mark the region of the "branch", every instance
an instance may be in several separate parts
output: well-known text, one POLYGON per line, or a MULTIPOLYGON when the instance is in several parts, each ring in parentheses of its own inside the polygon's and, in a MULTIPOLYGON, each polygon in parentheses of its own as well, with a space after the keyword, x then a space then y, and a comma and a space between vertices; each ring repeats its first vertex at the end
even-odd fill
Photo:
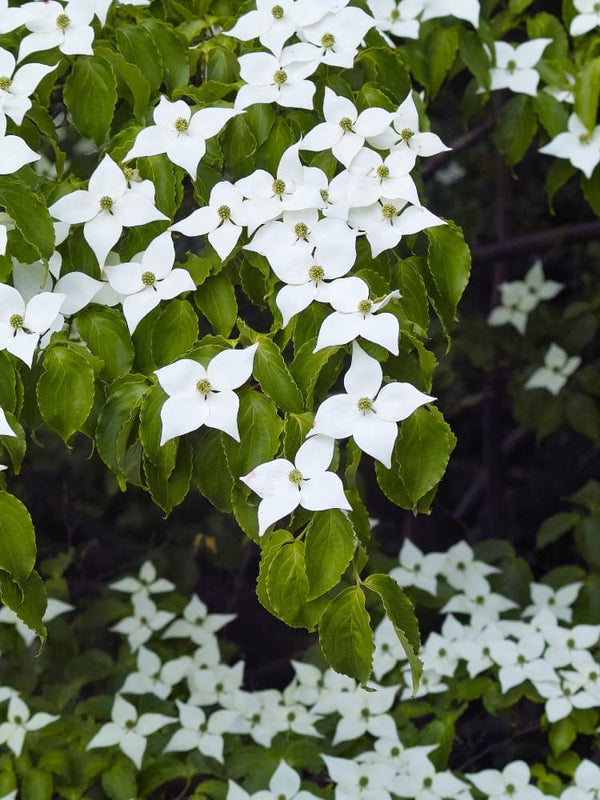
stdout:
POLYGON ((428 159, 421 171, 421 176, 424 181, 431 179, 437 170, 441 168, 447 162, 454 157, 457 152, 470 146, 477 141, 482 138, 492 129, 494 122, 494 118, 490 117, 473 129, 467 132, 458 138, 450 145, 451 149, 438 154, 428 159))
POLYGON ((471 252, 473 261, 494 261, 510 256, 538 251, 544 249, 553 248, 566 241, 582 241, 600 238, 600 219, 591 222, 571 224, 540 232, 504 240, 496 243, 474 247, 471 252))

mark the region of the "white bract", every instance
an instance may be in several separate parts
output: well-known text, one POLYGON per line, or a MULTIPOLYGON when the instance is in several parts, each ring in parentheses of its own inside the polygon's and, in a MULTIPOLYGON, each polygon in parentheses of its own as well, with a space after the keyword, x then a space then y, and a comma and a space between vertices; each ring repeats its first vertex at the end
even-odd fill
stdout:
POLYGON ((413 152, 415 156, 428 157, 450 150, 435 133, 420 130, 419 115, 411 92, 407 96, 393 115, 392 125, 384 132, 379 135, 368 137, 368 143, 378 149, 402 149, 407 148, 413 152))
POLYGON ((150 181, 144 181, 129 188, 125 175, 109 155, 106 155, 89 179, 88 190, 77 190, 64 196, 50 206, 49 211, 54 218, 72 224, 84 222, 84 237, 94 252, 100 266, 104 266, 108 254, 121 235, 123 227, 138 226, 152 221, 168 219, 154 206, 154 187, 150 181))
POLYGON ((217 710, 208 717, 202 709, 176 700, 179 716, 180 727, 173 735, 165 747, 164 752, 186 752, 197 749, 201 753, 223 763, 224 733, 229 732, 237 717, 237 712, 230 710, 217 710))
POLYGON ((14 288, 5 284, 0 284, 0 350, 6 350, 20 359, 30 367, 41 336, 52 326, 67 295, 59 293, 42 292, 33 297, 26 303, 19 292, 14 288))
MULTIPOLYGON (((385 250, 395 248, 404 236, 416 233, 431 227, 447 224, 444 220, 438 217, 420 205, 409 205, 405 197, 381 197, 381 199, 369 206, 351 209, 348 216, 349 223, 355 228, 364 231, 369 242, 373 259, 385 250)), ((412 194, 412 186, 407 182, 407 190, 412 194)))
POLYGON ((339 9, 332 13, 328 13, 322 19, 310 25, 305 21, 299 35, 302 40, 309 42, 319 49, 321 63, 336 67, 352 68, 359 46, 368 30, 374 26, 374 19, 359 8, 353 7, 339 9))
POLYGON ((147 742, 146 738, 166 725, 176 722, 174 718, 158 713, 149 713, 139 716, 135 707, 118 695, 115 699, 111 713, 112 721, 104 724, 87 745, 87 750, 98 748, 116 746, 140 769, 147 742))
POLYGON ((7 50, 0 48, 0 114, 4 114, 9 117, 18 125, 22 123, 25 113, 31 108, 32 104, 29 98, 36 88, 43 77, 53 71, 57 65, 48 66, 41 64, 28 64, 15 71, 16 62, 14 56, 7 50))
POLYGON ((368 340, 381 345, 394 354, 398 354, 399 323, 397 318, 389 313, 375 314, 393 298, 400 298, 399 290, 393 291, 377 303, 369 299, 369 288, 365 281, 357 277, 336 279, 329 287, 329 302, 335 311, 324 320, 321 326, 314 352, 326 347, 345 344, 361 336, 368 340))
POLYGON ((153 113, 155 125, 143 129, 137 136, 133 146, 125 156, 124 162, 142 156, 148 156, 165 153, 170 160, 187 171, 194 181, 199 163, 206 151, 206 141, 219 133, 228 121, 241 112, 230 108, 204 108, 193 113, 189 105, 182 100, 171 102, 163 95, 153 113))
POLYGON ((38 160, 42 157, 28 146, 23 139, 18 136, 6 133, 7 122, 5 114, 0 114, 0 175, 4 175, 11 174, 18 171, 24 165, 38 160))
POLYGON ((201 645, 211 638, 213 634, 235 618, 236 614, 209 614, 206 606, 195 594, 183 610, 183 619, 179 619, 173 622, 163 634, 163 639, 170 638, 188 638, 196 644, 201 645))
POLYGON ((25 24, 28 17, 28 13, 24 8, 8 7, 8 0, 0 0, 0 34, 9 33, 14 30, 25 24))
POLYGON ((175 585, 170 581, 164 578, 158 578, 156 569, 154 565, 151 561, 145 560, 140 569, 137 577, 128 576, 108 585, 112 590, 132 594, 132 595, 141 594, 147 595, 155 593, 163 593, 175 590, 175 585))
POLYGON ((196 287, 188 271, 181 268, 173 268, 175 252, 170 232, 166 231, 151 242, 144 252, 136 254, 131 262, 104 267, 104 271, 112 288, 118 293, 125 296, 122 302, 123 311, 130 333, 133 333, 141 320, 164 300, 172 299, 183 292, 193 291, 196 287))
POLYGON ((538 789, 530 784, 530 768, 523 760, 516 760, 507 765, 502 771, 490 769, 486 769, 466 776, 481 792, 494 800, 539 800, 546 796, 538 789))
POLYGON ((242 41, 247 41, 258 38, 261 43, 275 55, 279 55, 285 42, 303 25, 314 23, 326 12, 326 4, 321 3, 316 4, 308 0, 256 0, 256 10, 251 11, 240 17, 232 28, 224 33, 242 41))
POLYGON ((19 696, 13 695, 9 699, 7 714, 7 721, 0 724, 0 744, 6 744, 16 757, 21 754, 26 734, 30 731, 37 731, 55 721, 60 717, 42 712, 31 715, 29 708, 19 696))
POLYGON ((44 2, 28 2, 22 7, 27 14, 25 25, 32 32, 21 40, 18 57, 20 62, 30 54, 57 47, 66 55, 93 55, 94 31, 90 24, 94 15, 94 10, 90 0, 75 0, 64 6, 54 0, 44 0, 44 2))
POLYGON ((233 390, 240 387, 250 376, 257 344, 242 350, 224 350, 212 359, 206 368, 193 359, 182 359, 155 371, 159 383, 169 396, 161 408, 161 418, 162 424, 161 445, 174 438, 195 430, 204 425, 223 431, 239 442, 237 419, 239 399, 233 390))
POLYGON ((494 42, 494 60, 495 66, 490 69, 490 91, 507 88, 516 93, 523 93, 532 96, 536 96, 540 75, 534 68, 541 58, 544 50, 553 41, 549 38, 531 39, 515 47, 509 43, 500 41, 494 42))
POLYGON ((120 620, 109 630, 126 635, 130 649, 134 652, 144 644, 158 631, 165 627, 175 617, 174 613, 156 609, 156 605, 147 594, 141 592, 132 595, 133 614, 120 620))
MULTIPOLYGON (((380 32, 389 33, 398 38, 418 39, 420 23, 419 17, 424 7, 424 0, 384 0, 367 0, 367 4, 375 19, 375 26, 380 32)), ((389 38, 385 37, 389 44, 393 44, 389 38)))
POLYGON ((351 506, 345 496, 342 483, 339 477, 333 473, 326 471, 333 457, 334 441, 326 436, 315 436, 303 444, 296 453, 295 464, 282 458, 261 464, 241 479, 248 487, 262 498, 258 510, 259 535, 262 536, 270 525, 293 511, 299 505, 308 510, 315 511, 337 508, 351 510, 351 506))
POLYGON ((366 138, 382 134, 390 125, 393 117, 392 113, 380 108, 369 108, 359 114, 353 103, 345 97, 336 95, 331 89, 325 88, 323 107, 324 122, 318 124, 306 134, 300 144, 302 150, 320 151, 330 149, 335 157, 347 167, 363 146, 366 138))
MULTIPOLYGON (((445 554, 439 553, 425 554, 412 542, 407 537, 404 541, 398 557, 401 565, 393 568, 389 574, 401 587, 414 586, 433 595, 437 594, 437 578, 441 573, 445 560, 445 554)), ((429 398, 426 402, 434 398, 429 398)))
POLYGON ((562 290, 563 284, 545 279, 541 260, 537 259, 521 281, 513 281, 500 284, 501 305, 492 310, 487 322, 493 326, 512 324, 521 334, 525 333, 528 315, 541 301, 553 298, 562 290))
POLYGON ((424 0, 424 9, 421 19, 424 21, 428 19, 450 16, 469 21, 475 29, 479 27, 480 4, 478 0, 452 0, 452 3, 447 0, 424 0))
POLYGON ((335 395, 326 399, 317 410, 310 435, 322 434, 337 439, 352 437, 359 448, 390 468, 393 447, 398 434, 397 422, 407 418, 419 407, 435 399, 421 392, 409 383, 388 383, 382 387, 383 371, 378 361, 365 353, 355 341, 353 349, 351 366, 344 376, 345 395, 335 395))
POLYGON ((300 43, 283 49, 278 57, 269 53, 259 52, 246 54, 239 57, 240 75, 245 82, 236 95, 234 109, 244 109, 256 103, 276 103, 284 107, 313 109, 313 98, 316 88, 314 84, 305 79, 316 70, 320 61, 320 50, 309 43, 300 43))
POLYGON ((558 158, 569 160, 573 166, 582 171, 587 178, 591 177, 600 160, 600 126, 596 126, 593 131, 588 130, 575 112, 568 118, 567 131, 559 134, 538 151, 558 158))
POLYGON ((579 13, 572 19, 569 30, 571 36, 580 36, 592 30, 600 25, 600 7, 597 0, 574 0, 573 4, 575 8, 579 13))
POLYGON ((581 356, 569 356, 565 350, 552 342, 544 358, 544 365, 533 372, 525 384, 526 389, 542 388, 557 396, 567 382, 568 378, 575 372, 581 362, 581 356))

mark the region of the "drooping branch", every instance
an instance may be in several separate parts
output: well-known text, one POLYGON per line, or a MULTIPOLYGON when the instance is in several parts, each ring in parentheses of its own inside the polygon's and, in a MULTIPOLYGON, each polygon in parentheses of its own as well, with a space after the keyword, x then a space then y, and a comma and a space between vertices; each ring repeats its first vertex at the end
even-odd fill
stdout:
POLYGON ((473 262, 493 261, 507 257, 527 253, 533 253, 551 248, 568 241, 586 241, 600 238, 600 220, 581 223, 576 223, 518 237, 510 238, 487 245, 475 247, 471 250, 473 262))
POLYGON ((494 118, 490 117, 476 127, 459 137, 449 145, 451 149, 438 154, 428 159, 427 160, 421 171, 421 176, 424 181, 431 179, 438 170, 454 157, 457 152, 470 146, 482 138, 492 129, 494 122, 494 118))

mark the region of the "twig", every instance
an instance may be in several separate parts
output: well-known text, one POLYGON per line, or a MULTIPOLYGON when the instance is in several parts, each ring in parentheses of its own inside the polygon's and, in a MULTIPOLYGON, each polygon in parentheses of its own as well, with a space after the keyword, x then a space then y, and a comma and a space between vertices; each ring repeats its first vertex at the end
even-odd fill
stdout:
POLYGON ((530 253, 553 247, 567 241, 584 241, 600 238, 600 220, 578 223, 557 227, 549 230, 507 239, 492 244, 475 247, 471 251, 473 262, 492 261, 524 253, 530 253))
POLYGON ((476 127, 459 137, 450 145, 451 150, 440 153, 428 159, 421 171, 421 176, 424 181, 429 180, 435 173, 439 169, 459 151, 470 146, 483 137, 492 129, 494 122, 494 118, 490 117, 476 127))

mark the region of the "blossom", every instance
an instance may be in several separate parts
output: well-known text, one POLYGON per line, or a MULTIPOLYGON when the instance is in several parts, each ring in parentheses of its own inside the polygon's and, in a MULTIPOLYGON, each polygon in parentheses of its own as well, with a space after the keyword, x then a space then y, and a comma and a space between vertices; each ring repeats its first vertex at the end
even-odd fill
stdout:
POLYGON ((530 785, 530 768, 523 760, 516 760, 509 763, 502 771, 491 769, 486 769, 477 773, 467 774, 467 778, 482 792, 492 800, 539 800, 544 796, 540 790, 530 785))
POLYGON ((381 108, 368 108, 359 114, 353 103, 345 97, 337 95, 326 86, 323 103, 323 113, 325 121, 318 124, 307 133, 299 145, 302 150, 320 151, 330 149, 335 157, 347 167, 363 146, 366 138, 383 133, 390 125, 393 115, 381 108))
POLYGON ((37 731, 60 718, 57 716, 42 712, 31 715, 29 708, 19 696, 15 694, 10 697, 7 713, 7 721, 0 725, 0 744, 6 744, 16 757, 21 754, 26 734, 30 731, 37 731))
POLYGON ((421 19, 423 21, 434 18, 451 16, 471 22, 474 28, 479 28, 479 23, 480 7, 479 0, 452 0, 451 3, 446 0, 425 0, 424 10, 421 19))
POLYGON ((272 0, 256 0, 256 9, 249 12, 240 17, 232 28, 224 33, 242 41, 248 41, 257 37, 262 45, 276 55, 280 53, 284 44, 296 31, 301 25, 317 21, 325 12, 320 8, 321 4, 316 4, 300 0, 280 0, 274 5, 272 0))
POLYGON ((150 181, 145 181, 130 188, 123 172, 108 154, 90 177, 87 190, 77 190, 62 197, 49 207, 49 212, 55 219, 72 224, 84 222, 84 237, 94 252, 101 267, 105 264, 107 255, 119 238, 124 227, 140 225, 154 221, 168 218, 154 206, 154 187, 150 181))
POLYGON ((368 732, 375 737, 393 738, 397 736, 397 729, 393 717, 388 713, 392 707, 398 688, 394 685, 386 687, 381 686, 375 691, 369 692, 362 688, 358 688, 355 692, 346 692, 341 694, 337 703, 337 709, 341 717, 337 725, 333 741, 334 746, 340 742, 354 740, 368 732))
POLYGON ((393 115, 392 124, 388 130, 376 136, 369 136, 367 142, 378 149, 409 149, 417 156, 428 157, 444 151, 450 150, 435 133, 420 130, 419 115, 411 91, 393 115))
POLYGON ((580 36, 592 30, 600 25, 600 9, 596 0, 574 0, 573 4, 575 8, 579 13, 572 19, 569 30, 571 36, 575 37, 580 36))
POLYGON ((123 634, 127 636, 130 648, 134 652, 151 638, 155 632, 165 627, 174 617, 174 613, 156 609, 156 605, 146 593, 132 594, 133 615, 122 619, 110 628, 111 631, 123 634))
POLYGON ((326 436, 315 436, 301 445, 296 454, 295 464, 282 458, 261 464, 241 479, 248 487, 262 498, 258 510, 259 535, 262 536, 270 525, 293 511, 299 505, 311 511, 316 511, 337 508, 350 510, 351 507, 344 494, 342 482, 338 476, 326 470, 333 458, 334 441, 326 436))
POLYGON ((344 68, 352 68, 360 44, 368 30, 375 25, 374 19, 360 8, 352 7, 335 9, 335 12, 328 13, 319 20, 311 24, 304 22, 302 27, 298 34, 303 41, 309 42, 319 48, 321 52, 321 63, 344 68))
POLYGON ((515 47, 509 43, 497 40, 494 44, 494 58, 495 66, 490 69, 490 90, 507 88, 516 93, 521 93, 536 96, 540 74, 533 68, 541 58, 544 50, 553 40, 548 38, 539 38, 530 40, 515 47))
POLYGON ((310 792, 300 789, 301 784, 300 777, 297 772, 290 767, 284 760, 281 760, 272 775, 269 782, 269 790, 260 790, 252 795, 252 800, 270 800, 275 797, 279 800, 319 800, 316 796, 310 792))
POLYGON ((128 675, 120 690, 120 694, 151 694, 162 700, 168 699, 174 686, 184 678, 187 665, 183 659, 175 659, 163 664, 157 654, 141 645, 137 653, 137 672, 133 672, 128 675))
POLYGON ((309 435, 322 434, 337 439, 352 436, 358 447, 390 468, 393 447, 398 434, 397 422, 407 418, 420 406, 435 399, 421 392, 408 383, 389 383, 382 387, 383 371, 378 361, 367 354, 354 341, 351 366, 343 378, 347 394, 330 396, 318 407, 309 435))
POLYGON ((188 638, 196 644, 201 645, 216 632, 236 618, 236 614, 209 614, 206 606, 195 594, 183 610, 183 619, 179 619, 172 623, 163 634, 162 638, 188 638))
POLYGON ((396 777, 396 768, 388 763, 358 763, 352 760, 326 755, 322 755, 330 776, 336 785, 335 800, 391 800, 390 792, 394 790, 394 784, 396 777))
POLYGON ((525 384, 526 389, 540 388, 545 389, 554 395, 558 395, 570 376, 578 367, 581 362, 581 356, 569 356, 561 347, 553 343, 549 348, 544 359, 544 365, 533 372, 525 384))
POLYGON ((21 40, 18 57, 19 62, 33 53, 57 47, 66 55, 93 55, 92 43, 94 38, 94 31, 90 24, 95 12, 90 2, 86 0, 73 0, 65 6, 55 0, 46 0, 42 3, 34 2, 26 3, 23 8, 29 13, 24 23, 31 32, 21 40))
POLYGON ((345 344, 361 336, 366 339, 381 345, 394 354, 398 354, 399 323, 397 318, 389 313, 375 314, 393 298, 400 298, 399 290, 394 290, 380 301, 374 302, 369 299, 369 288, 365 281, 357 277, 337 279, 329 287, 329 301, 335 311, 324 320, 321 326, 314 352, 324 347, 345 344))
POLYGON ((574 785, 569 787, 562 792, 561 796, 561 800, 595 800, 598 796, 598 786, 600 786, 600 767, 588 759, 582 759, 578 765, 573 775, 574 785))
POLYGON ((141 566, 137 577, 128 576, 110 584, 108 587, 115 591, 129 593, 133 595, 138 594, 143 594, 147 595, 155 593, 162 593, 171 591, 175 589, 175 585, 166 579, 162 578, 157 578, 157 571, 152 561, 146 560, 141 566))
POLYGON ((22 123, 25 113, 31 108, 32 104, 29 98, 43 77, 55 69, 57 65, 28 64, 15 71, 16 62, 14 56, 7 50, 0 48, 0 112, 8 116, 18 125, 22 123))
MULTIPOLYGON (((403 236, 419 232, 428 228, 446 224, 444 220, 436 216, 420 205, 408 205, 407 200, 402 197, 391 198, 381 197, 377 202, 365 207, 351 209, 349 213, 349 223, 354 227, 364 230, 374 259, 384 250, 396 247, 399 243, 403 236)), ((412 192, 412 187, 407 183, 408 192, 412 192)))
POLYGON ((521 334, 525 333, 528 314, 543 300, 550 299, 557 295, 563 288, 563 284, 545 279, 541 260, 537 258, 522 281, 505 282, 500 284, 501 305, 494 309, 488 319, 488 323, 493 326, 512 324, 521 334))
POLYGON ((122 302, 123 312, 130 332, 133 333, 141 320, 164 300, 171 299, 183 292, 195 290, 195 284, 187 270, 173 267, 175 256, 175 251, 170 232, 166 231, 151 242, 145 251, 134 255, 132 262, 104 267, 104 271, 112 288, 124 297, 122 302))
POLYGON ((174 718, 158 713, 147 713, 138 717, 138 713, 134 706, 117 694, 111 712, 112 721, 104 724, 87 745, 87 750, 118 745, 122 752, 140 769, 146 746, 146 738, 161 728, 176 721, 174 718))
POLYGON ((245 82, 236 95, 234 109, 244 109, 256 103, 276 103, 284 107, 313 109, 313 98, 316 88, 314 84, 306 79, 319 65, 320 56, 319 49, 308 43, 300 43, 283 49, 279 56, 261 52, 248 53, 239 57, 240 75, 245 82))
POLYGON ((381 32, 390 32, 394 37, 418 39, 420 23, 418 18, 424 7, 424 0, 385 0, 367 0, 368 6, 375 19, 375 26, 381 32))
POLYGON ((173 438, 195 430, 203 424, 223 431, 239 442, 237 419, 239 399, 233 390, 240 387, 250 376, 257 344, 242 350, 224 350, 212 359, 206 368, 194 360, 182 359, 155 371, 158 381, 169 397, 161 407, 161 418, 162 424, 161 445, 173 438))
POLYGON ((555 590, 550 585, 532 582, 529 586, 532 603, 523 610, 522 617, 534 616, 543 609, 549 610, 559 620, 570 623, 572 618, 572 605, 575 601, 583 584, 579 582, 572 583, 555 590))
POLYGON ((41 292, 26 303, 19 292, 13 287, 0 283, 0 350, 6 350, 20 359, 30 367, 32 363, 35 350, 42 334, 46 332, 53 324, 67 295, 61 293, 41 292))
POLYGON ((41 156, 28 146, 23 139, 18 136, 10 134, 6 136, 6 129, 7 123, 5 114, 0 114, 0 175, 12 174, 28 163, 39 160, 41 156))
POLYGON ((123 160, 128 161, 134 158, 165 153, 172 162, 183 168, 195 179, 199 162, 206 152, 206 140, 218 134, 231 118, 238 115, 240 111, 229 108, 206 107, 193 113, 190 106, 182 100, 171 102, 163 95, 153 113, 153 118, 156 124, 142 130, 137 136, 133 146, 128 152, 123 160))
POLYGON ((28 13, 24 8, 8 7, 8 0, 0 0, 0 34, 9 33, 23 25, 24 25, 28 17, 28 13))
POLYGON ((180 727, 173 735, 165 747, 164 752, 186 752, 196 749, 203 754, 223 763, 223 752, 224 744, 223 733, 228 732, 237 715, 235 711, 221 709, 214 712, 208 718, 202 709, 176 700, 179 716, 180 727))
POLYGON ((445 553, 433 553, 425 554, 408 539, 404 539, 398 558, 401 565, 392 569, 389 574, 401 587, 414 586, 433 595, 437 593, 437 576, 441 573, 446 557, 445 553))
POLYGON ((600 161, 600 126, 596 126, 593 131, 588 130, 575 112, 569 116, 567 124, 567 131, 559 134, 538 151, 559 158, 569 160, 573 166, 582 171, 589 179, 600 161))

